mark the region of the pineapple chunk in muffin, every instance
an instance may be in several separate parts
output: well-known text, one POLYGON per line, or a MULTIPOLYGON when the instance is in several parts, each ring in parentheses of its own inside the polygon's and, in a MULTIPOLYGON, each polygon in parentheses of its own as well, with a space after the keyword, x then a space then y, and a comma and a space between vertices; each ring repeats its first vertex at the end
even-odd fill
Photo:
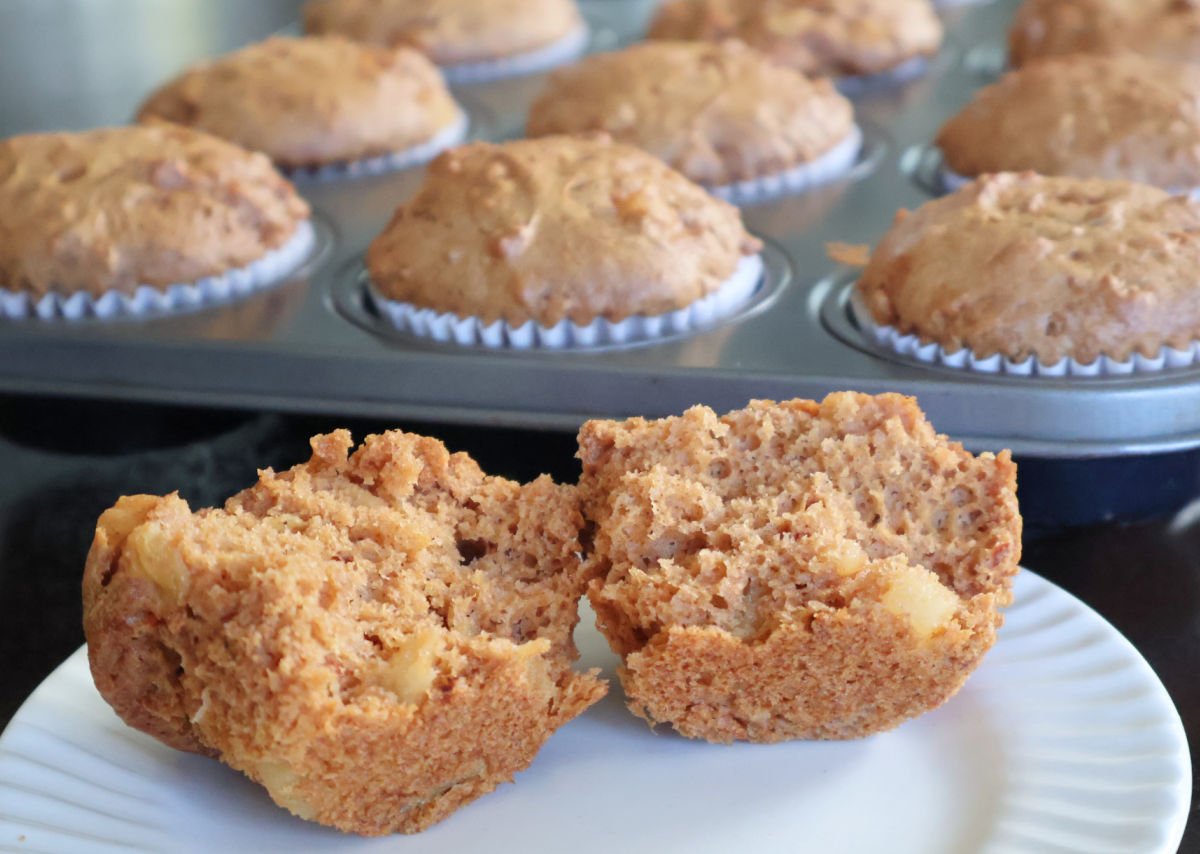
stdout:
POLYGON ((653 723, 669 723, 686 736, 717 742, 859 737, 888 729, 941 704, 956 692, 993 642, 1019 561, 1021 523, 1015 495, 1015 468, 1007 453, 974 457, 933 430, 911 398, 845 393, 819 403, 760 401, 720 418, 704 406, 665 420, 594 421, 584 425, 579 438, 585 514, 596 526, 589 562, 597 576, 587 591, 601 629, 624 662, 619 672, 631 709, 653 723))
POLYGON ((353 455, 347 431, 314 438, 312 461, 280 474, 265 470, 257 484, 229 500, 225 508, 194 512, 178 497, 126 496, 100 517, 84 576, 84 618, 93 677, 102 695, 126 722, 177 748, 213 755, 262 784, 277 803, 304 818, 365 835, 421 830, 526 768, 549 735, 604 695, 604 682, 570 668, 577 654, 571 637, 587 577, 578 557, 581 518, 577 491, 543 477, 525 486, 485 475, 466 454, 450 455, 438 441, 395 431, 369 438, 353 455))

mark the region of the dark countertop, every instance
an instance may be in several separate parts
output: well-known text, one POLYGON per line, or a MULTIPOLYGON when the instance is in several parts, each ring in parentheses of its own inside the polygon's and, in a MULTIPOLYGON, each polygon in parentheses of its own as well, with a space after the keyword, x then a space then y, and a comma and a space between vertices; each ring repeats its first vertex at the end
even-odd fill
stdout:
MULTIPOLYGON (((453 450, 468 450, 488 472, 526 481, 544 471, 568 482, 578 476, 573 435, 414 424, 386 424, 318 418, 172 409, 144 406, 0 397, 0 586, 0 660, 6 663, 0 683, 0 727, 6 724, 24 699, 51 670, 83 642, 80 620, 80 574, 97 516, 122 493, 180 491, 195 507, 214 503, 254 481, 257 466, 285 467, 307 458, 307 436, 338 426, 350 426, 356 436, 395 426, 439 437, 453 450)), ((1155 668, 1179 708, 1191 743, 1200 739, 1200 683, 1195 676, 1200 656, 1200 501, 1169 519, 1130 525, 1113 524, 1048 533, 1026 542, 1024 564, 1083 599, 1126 635, 1155 668)), ((1193 793, 1192 816, 1180 851, 1200 851, 1200 836, 1193 793)))

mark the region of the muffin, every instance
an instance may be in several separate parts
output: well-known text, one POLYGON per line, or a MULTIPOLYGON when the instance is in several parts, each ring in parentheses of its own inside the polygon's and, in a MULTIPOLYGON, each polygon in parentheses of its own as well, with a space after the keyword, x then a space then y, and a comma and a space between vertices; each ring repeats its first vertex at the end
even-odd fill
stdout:
POLYGON ((652 723, 668 723, 684 736, 716 742, 856 738, 889 729, 944 702, 958 690, 992 644, 1020 557, 1021 523, 1015 493, 1015 468, 1007 453, 974 457, 933 430, 911 398, 843 393, 815 402, 754 401, 748 408, 719 417, 706 407, 695 407, 677 418, 587 422, 578 436, 585 516, 596 526, 589 561, 598 575, 587 590, 599 627, 624 662, 618 672, 631 710, 652 723))
POLYGON ((873 252, 856 288, 867 322, 937 347, 943 353, 979 359, 997 356, 1012 362, 1052 366, 1069 361, 1090 366, 1102 358, 1125 364, 1137 356, 1156 361, 1166 348, 1189 351, 1200 336, 1200 292, 1196 287, 1196 270, 1200 268, 1200 205, 1153 187, 1121 181, 1005 173, 983 177, 956 192, 909 212, 903 211, 873 252))
POLYGON ((1200 62, 1200 6, 1190 0, 1025 0, 1016 13, 1009 34, 1009 61, 1015 68, 1038 58, 1077 53, 1101 54, 1136 53, 1173 61, 1200 62))
POLYGON ((771 60, 803 73, 836 76, 859 76, 896 72, 908 62, 934 55, 940 47, 944 30, 929 0, 670 0, 660 8, 650 27, 650 38, 676 40, 717 40, 734 36, 767 55, 771 60))
POLYGON ((262 151, 282 167, 294 170, 405 152, 459 129, 449 145, 462 140, 463 117, 433 64, 418 52, 404 47, 375 47, 333 37, 273 38, 189 69, 150 96, 139 111, 138 120, 160 119, 202 130, 250 149, 262 151))
POLYGON ((940 129, 936 142, 943 154, 945 167, 956 176, 972 177, 985 173, 1028 170, 1050 175, 1131 180, 1174 190, 1200 188, 1200 68, 1127 54, 1114 56, 1076 55, 1044 60, 1008 74, 1000 81, 977 92, 972 102, 940 129))
POLYGON ((302 818, 366 835, 420 831, 525 769, 549 735, 602 696, 606 686, 592 674, 575 674, 572 634, 586 577, 579 559, 580 504, 575 488, 555 485, 545 476, 525 486, 485 475, 466 454, 450 455, 438 441, 395 431, 371 437, 352 454, 348 431, 313 438, 311 461, 281 474, 263 470, 258 483, 230 499, 224 508, 193 511, 177 496, 126 496, 100 517, 83 577, 84 624, 92 673, 100 693, 126 722, 173 747, 215 757, 264 786, 276 803, 302 818))
POLYGON ((406 46, 420 51, 440 66, 457 66, 503 59, 543 50, 584 31, 584 23, 573 0, 309 0, 303 10, 305 32, 317 34, 337 33, 359 41, 388 46, 406 46))
POLYGON ((853 165, 859 142, 852 105, 826 80, 811 81, 797 72, 775 65, 738 42, 713 43, 660 41, 642 43, 618 52, 592 55, 577 64, 555 72, 530 110, 527 128, 529 136, 600 131, 652 153, 691 180, 712 187, 732 185, 807 167, 814 180, 832 177, 853 165))
POLYGON ((161 124, 70 133, 31 134, 0 141, 0 287, 37 303, 46 297, 100 299, 113 294, 132 299, 143 286, 163 293, 173 284, 198 282, 263 263, 310 235, 308 206, 265 157, 192 129, 161 124))
POLYGON ((718 295, 754 262, 761 244, 745 232, 737 209, 711 195, 644 151, 603 138, 554 136, 497 144, 479 142, 448 151, 432 162, 421 189, 401 206, 365 254, 373 291, 389 303, 476 322, 480 328, 502 323, 511 329, 531 324, 545 330, 567 323, 586 328, 599 321, 615 324, 646 316, 666 316, 718 295))

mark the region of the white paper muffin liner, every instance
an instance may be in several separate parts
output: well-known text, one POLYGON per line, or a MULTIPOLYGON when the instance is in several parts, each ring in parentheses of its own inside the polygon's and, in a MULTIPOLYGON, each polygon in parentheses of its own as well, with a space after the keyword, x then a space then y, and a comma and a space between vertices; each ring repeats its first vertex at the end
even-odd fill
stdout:
POLYGON ((531 320, 516 327, 500 319, 487 325, 477 317, 464 317, 385 298, 368 283, 367 292, 372 303, 382 316, 403 332, 442 343, 516 350, 564 350, 639 343, 700 329, 732 315, 753 296, 762 281, 764 265, 760 254, 743 258, 732 276, 715 292, 682 309, 660 315, 636 315, 621 321, 610 321, 602 318, 584 326, 565 319, 552 327, 542 326, 531 320))
POLYGON ((849 172, 856 163, 863 145, 863 135, 860 127, 854 126, 847 138, 816 159, 782 172, 725 185, 715 186, 707 188, 713 195, 735 204, 752 204, 766 201, 787 195, 797 194, 830 182, 849 172))
POLYGON ((951 193, 960 189, 976 179, 964 176, 952 171, 945 166, 944 159, 939 157, 940 164, 937 173, 937 183, 945 193, 951 193))
POLYGON ((547 45, 519 54, 474 62, 442 65, 440 69, 446 81, 454 85, 480 83, 538 73, 570 62, 581 56, 587 49, 590 33, 586 24, 582 24, 565 36, 547 45))
POLYGON ((1162 371, 1193 366, 1200 362, 1200 340, 1185 349, 1164 347, 1152 358, 1136 352, 1123 361, 1104 355, 1091 363, 1083 363, 1071 358, 1063 358, 1058 363, 1046 364, 1032 355, 1021 361, 1015 361, 1000 354, 981 357, 965 348, 950 353, 937 343, 924 342, 914 333, 902 333, 894 327, 877 325, 854 293, 849 303, 855 320, 867 336, 876 343, 901 355, 922 363, 986 374, 1028 377, 1108 377, 1158 373, 1162 371))
POLYGON ((327 164, 321 166, 284 169, 280 170, 293 180, 324 181, 372 176, 401 171, 422 165, 430 161, 443 151, 460 144, 466 139, 470 123, 466 112, 460 109, 456 119, 425 142, 401 151, 356 160, 327 164))
POLYGON ((162 288, 141 284, 132 294, 110 291, 98 297, 82 291, 68 294, 52 292, 35 299, 30 293, 0 289, 0 317, 49 321, 77 321, 91 318, 105 320, 129 317, 146 317, 187 312, 239 299, 278 283, 298 267, 314 250, 316 235, 311 221, 304 220, 286 244, 246 266, 190 283, 172 284, 162 288))
MULTIPOLYGON (((937 170, 936 181, 944 193, 952 193, 973 182, 975 178, 962 175, 951 170, 945 165, 945 161, 939 152, 938 161, 939 165, 937 170)), ((1187 188, 1183 187, 1166 188, 1168 193, 1179 196, 1187 196, 1193 201, 1200 202, 1200 187, 1187 188)))
POLYGON ((889 71, 875 74, 838 77, 834 79, 835 87, 845 96, 851 98, 902 85, 923 77, 929 70, 931 62, 930 57, 918 56, 904 62, 889 71))

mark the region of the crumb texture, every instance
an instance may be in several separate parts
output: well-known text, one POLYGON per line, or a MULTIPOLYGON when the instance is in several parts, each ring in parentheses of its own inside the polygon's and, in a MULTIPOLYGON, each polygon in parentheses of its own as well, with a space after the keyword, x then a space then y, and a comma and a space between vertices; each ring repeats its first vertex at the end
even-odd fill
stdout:
POLYGON ((847 139, 853 129, 853 106, 826 80, 811 81, 797 72, 775 64, 738 42, 656 42, 640 43, 622 51, 596 54, 552 74, 545 89, 531 108, 527 129, 529 136, 600 131, 652 153, 695 182, 708 185, 721 185, 770 175, 816 159, 847 139))
POLYGON ((1195 271, 1200 263, 1200 205, 1156 188, 1122 181, 1005 173, 985 176, 950 195, 901 214, 874 251, 857 289, 874 321, 937 343, 951 352, 966 348, 982 358, 998 353, 1019 362, 1032 355, 1049 366, 1069 357, 1089 365, 1102 355, 1125 361, 1135 352, 1154 358, 1166 346, 1186 349, 1200 336, 1200 295, 1195 286, 1195 271))
POLYGON ((941 704, 956 692, 993 642, 1019 561, 1021 523, 1015 496, 1015 468, 1007 454, 973 456, 935 433, 911 398, 842 393, 818 403, 758 401, 720 418, 703 406, 666 420, 589 421, 579 434, 585 514, 596 525, 590 560, 598 576, 587 590, 601 629, 624 662, 620 676, 631 708, 651 722, 669 723, 684 735, 716 742, 859 737, 887 729, 941 704))
POLYGON ((930 0, 668 0, 658 11, 650 27, 650 37, 655 39, 716 41, 737 38, 779 63, 806 74, 837 76, 885 73, 913 58, 935 55, 941 44, 944 30, 930 0))
POLYGON ((92 672, 100 692, 126 722, 177 748, 213 755, 266 787, 274 801, 301 817, 364 835, 420 831, 526 768, 550 734, 602 696, 606 686, 592 674, 575 674, 572 634, 586 577, 578 557, 581 516, 576 490, 543 477, 525 486, 484 475, 467 455, 448 453, 438 441, 396 431, 370 437, 352 454, 347 431, 314 438, 312 461, 280 474, 264 470, 258 484, 231 498, 223 509, 192 511, 177 495, 124 497, 100 518, 84 575, 84 620, 92 672))
POLYGON ((1200 183, 1200 67, 1128 54, 1119 56, 1077 55, 1041 61, 1005 75, 999 82, 979 90, 970 104, 941 129, 936 141, 950 170, 964 176, 1008 171, 1136 181, 1171 190, 1190 190, 1200 183))
POLYGON ((635 314, 658 315, 679 309, 715 292, 732 276, 743 256, 757 252, 761 245, 745 231, 738 209, 712 196, 646 152, 599 137, 552 136, 499 144, 478 142, 445 152, 432 163, 416 196, 399 206, 385 230, 370 245, 366 259, 372 282, 386 297, 442 312, 519 325, 530 320, 551 327, 565 318, 584 326, 599 318, 618 321, 635 314))
POLYGON ((358 41, 387 46, 407 46, 422 52, 440 66, 497 59, 538 49, 565 37, 584 24, 573 0, 311 0, 303 8, 305 32, 320 34, 336 33, 358 41))
POLYGON ((1016 11, 1009 33, 1009 61, 1016 68, 1039 58, 1072 54, 1105 54, 1138 53, 1163 59, 1187 62, 1200 62, 1200 5, 1194 0, 1026 0, 1016 11))
POLYGON ((132 294, 140 284, 161 287, 176 283, 189 283, 247 265, 285 244, 310 212, 307 205, 264 155, 250 152, 215 137, 186 128, 161 124, 70 133, 29 134, 0 141, 0 287, 34 294, 87 292, 97 297, 111 290, 132 294))
POLYGON ((268 155, 276 163, 291 168, 316 166, 403 151, 428 140, 457 120, 460 113, 434 64, 413 49, 370 46, 332 36, 297 38, 274 37, 191 68, 150 96, 140 109, 139 120, 159 119, 196 128, 268 155))

